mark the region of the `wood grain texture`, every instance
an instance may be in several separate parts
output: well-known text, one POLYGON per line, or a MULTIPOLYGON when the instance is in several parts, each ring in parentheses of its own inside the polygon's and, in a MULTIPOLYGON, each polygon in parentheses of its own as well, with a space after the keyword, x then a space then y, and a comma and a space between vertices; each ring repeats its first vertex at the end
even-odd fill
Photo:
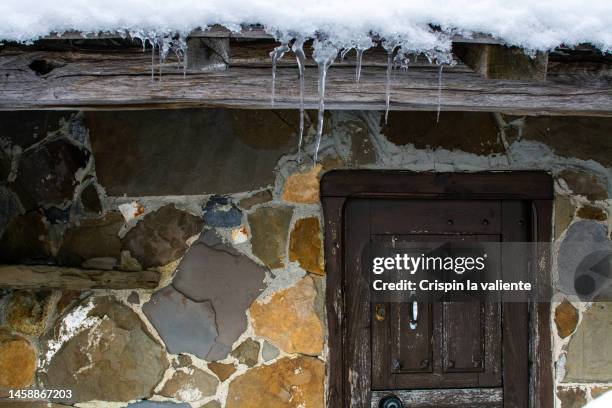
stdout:
MULTIPOLYGON (((271 70, 267 67, 261 67, 242 54, 242 65, 238 65, 238 59, 230 62, 229 69, 217 72, 204 72, 189 69, 185 77, 178 63, 169 62, 162 67, 163 77, 151 80, 151 54, 138 48, 111 50, 33 51, 17 47, 5 48, 0 53, 0 110, 32 109, 135 109, 202 107, 270 108, 271 70), (45 61, 55 68, 44 74, 37 73, 28 67, 33 60, 45 61)), ((444 69, 440 100, 440 110, 457 111, 501 111, 514 114, 550 114, 612 116, 612 90, 597 83, 571 83, 551 80, 543 82, 491 80, 467 70, 461 63, 459 67, 444 69)), ((385 106, 385 90, 386 76, 384 67, 375 62, 363 69, 360 83, 355 82, 354 60, 331 66, 329 71, 326 93, 326 109, 341 109, 383 110, 385 106)), ((397 71, 391 83, 391 110, 436 110, 438 106, 438 69, 434 66, 413 66, 407 72, 397 71)), ((299 107, 299 91, 296 68, 292 65, 277 69, 275 109, 295 109, 299 107)), ((317 69, 308 66, 305 76, 305 104, 308 109, 317 107, 317 69)))
POLYGON ((416 408, 461 408, 502 407, 502 399, 503 393, 500 388, 473 388, 469 389, 450 389, 428 390, 417 390, 377 391, 373 392, 371 406, 373 408, 377 408, 379 401, 387 395, 392 394, 400 398, 405 407, 416 408))
POLYGON ((160 274, 154 271, 141 271, 137 272, 93 270, 41 265, 0 265, 0 288, 25 289, 59 289, 78 290, 101 289, 134 289, 139 288, 152 289, 158 286, 160 274))

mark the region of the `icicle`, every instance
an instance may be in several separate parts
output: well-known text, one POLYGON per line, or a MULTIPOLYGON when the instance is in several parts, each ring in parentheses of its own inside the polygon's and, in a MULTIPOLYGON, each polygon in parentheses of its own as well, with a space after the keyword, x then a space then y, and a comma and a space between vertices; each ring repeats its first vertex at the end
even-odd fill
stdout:
POLYGON ((291 48, 295 55, 297 61, 299 72, 300 101, 299 110, 299 132, 298 155, 298 163, 302 162, 301 161, 301 154, 303 138, 304 126, 304 85, 305 63, 306 58, 303 50, 303 46, 304 42, 303 38, 300 37, 296 39, 291 48))
POLYGON ((318 66, 318 91, 319 105, 318 114, 317 135, 314 158, 314 163, 317 162, 320 145, 322 136, 324 119, 324 108, 325 88, 327 72, 330 67, 338 55, 338 48, 328 41, 315 40, 313 47, 314 49, 313 58, 318 66))
POLYGON ((150 38, 149 37, 149 41, 151 45, 151 81, 154 81, 154 68, 155 48, 155 41, 150 38))
POLYGON ((359 83, 360 81, 362 62, 363 54, 365 50, 366 49, 360 48, 356 48, 356 82, 359 83))
POLYGON ((394 42, 388 43, 384 42, 383 46, 386 50, 388 55, 387 58, 386 83, 385 94, 385 124, 387 124, 389 109, 390 109, 391 83, 391 76, 393 64, 393 56, 395 49, 398 45, 394 42))
POLYGON ((275 89, 276 67, 277 61, 281 59, 284 56, 285 52, 289 51, 289 48, 286 42, 283 42, 278 46, 269 54, 272 60, 272 77, 271 100, 271 105, 274 106, 275 96, 275 89))
POLYGON ((441 108, 441 103, 442 83, 442 76, 443 64, 439 64, 438 80, 438 84, 437 105, 437 115, 436 122, 439 123, 439 120, 441 108))
POLYGON ((340 61, 344 61, 345 58, 349 51, 350 52, 353 48, 349 46, 344 48, 343 48, 340 53, 340 61))

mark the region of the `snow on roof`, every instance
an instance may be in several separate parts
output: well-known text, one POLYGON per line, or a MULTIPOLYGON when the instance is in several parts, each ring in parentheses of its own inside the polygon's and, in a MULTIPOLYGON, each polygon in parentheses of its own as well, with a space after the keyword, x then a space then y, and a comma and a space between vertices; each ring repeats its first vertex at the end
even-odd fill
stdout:
POLYGON ((487 33, 508 43, 532 50, 547 50, 563 44, 570 46, 582 43, 590 43, 605 51, 612 51, 612 1, 608 0, 379 0, 370 1, 360 0, 164 0, 0 0, 0 39, 18 41, 31 41, 50 34, 76 30, 84 33, 111 32, 127 32, 142 38, 172 32, 185 33, 217 23, 235 31, 245 24, 261 24, 270 32, 280 36, 325 36, 339 47, 366 41, 371 32, 400 44, 403 48, 417 51, 437 49, 443 51, 450 48, 449 34, 487 33), (440 28, 435 32, 430 26, 440 28))

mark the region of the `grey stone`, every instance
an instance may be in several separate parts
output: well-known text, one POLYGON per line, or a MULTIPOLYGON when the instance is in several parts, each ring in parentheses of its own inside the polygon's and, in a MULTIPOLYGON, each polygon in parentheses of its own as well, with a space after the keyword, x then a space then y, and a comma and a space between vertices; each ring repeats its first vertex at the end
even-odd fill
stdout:
POLYGON ((240 199, 239 206, 247 210, 248 210, 257 205, 265 203, 272 201, 273 197, 270 190, 263 190, 241 200, 240 199))
POLYGON ((494 117, 492 113, 464 112, 441 112, 438 122, 435 112, 414 112, 390 111, 387 123, 381 114, 381 133, 386 136, 389 141, 397 145, 406 145, 411 144, 420 149, 429 148, 441 148, 449 150, 458 150, 481 155, 501 153, 505 150, 501 140, 500 132, 494 117))
MULTIPOLYGON (((81 310, 86 312, 86 324, 81 324, 66 333, 64 319, 59 320, 53 333, 42 339, 41 355, 52 355, 47 369, 39 372, 42 387, 49 389, 72 389, 73 397, 61 402, 72 404, 76 402, 96 400, 113 401, 122 401, 137 400, 150 397, 169 365, 162 345, 154 340, 137 314, 128 307, 117 302, 110 296, 84 300, 74 312, 78 316, 81 310), (58 341, 61 347, 57 347, 58 341)), ((65 318, 71 320, 71 325, 75 325, 75 317, 69 311, 65 318)))
POLYGON ((608 167, 612 166, 612 157, 610 153, 612 149, 612 118, 556 116, 530 116, 525 118, 525 122, 521 134, 523 139, 539 141, 547 145, 558 155, 568 157, 573 157, 584 160, 595 160, 608 167))
POLYGON ((348 158, 348 164, 355 166, 370 164, 376 162, 376 152, 370 138, 367 126, 364 122, 358 121, 350 121, 344 124, 348 129, 350 133, 351 143, 350 155, 348 158))
POLYGON ((189 250, 178 266, 173 285, 186 296, 195 301, 202 301, 209 300, 216 314, 217 327, 219 334, 212 348, 205 358, 210 361, 220 360, 226 357, 231 350, 232 345, 244 331, 247 326, 246 310, 261 292, 264 288, 265 269, 235 250, 221 243, 218 237, 211 231, 207 231, 189 250))
POLYGON ((162 402, 154 401, 139 401, 132 403, 128 404, 126 408, 163 408, 167 407, 184 408, 191 408, 191 405, 184 403, 167 402, 167 401, 162 402))
POLYGON ((213 400, 203 405, 201 408, 221 408, 221 405, 219 401, 215 400, 213 400))
POLYGON ((72 199, 76 182, 76 171, 85 167, 89 159, 89 151, 77 146, 66 140, 60 139, 34 146, 30 149, 23 152, 19 161, 17 177, 15 181, 15 189, 26 209, 32 209, 38 207, 52 205, 63 207, 65 203, 72 199))
POLYGON ((272 269, 283 267, 289 227, 293 213, 292 207, 260 207, 252 213, 248 215, 248 219, 252 237, 251 242, 253 253, 267 266, 272 269))
POLYGON ((1 237, 7 225, 12 217, 20 213, 21 206, 19 200, 15 194, 5 186, 0 184, 0 237, 1 237))
POLYGON ((554 213, 555 211, 554 225, 555 239, 559 238, 559 237, 567 228, 573 219, 576 208, 568 197, 564 195, 560 195, 556 194, 555 197, 554 213))
POLYGON ((121 112, 86 112, 86 120, 96 164, 97 179, 110 196, 139 196, 225 194, 256 190, 273 184, 275 179, 274 170, 280 157, 297 149, 298 112, 290 111, 213 109, 168 110, 121 112), (178 132, 177 124, 181 125, 178 132))
POLYGON ((144 268, 165 265, 181 257, 187 249, 187 239, 203 230, 201 218, 177 209, 174 205, 168 204, 149 214, 127 233, 123 240, 124 248, 129 250, 132 256, 136 258, 144 268))
POLYGON ((87 260, 81 266, 85 269, 110 270, 113 270, 117 264, 117 259, 112 257, 100 257, 96 258, 92 258, 87 260))
POLYGON ((267 341, 264 341, 262 349, 262 356, 263 360, 267 362, 274 359, 279 356, 280 352, 279 349, 274 346, 267 341))
POLYGON ((571 338, 567 348, 566 368, 565 382, 607 382, 612 381, 612 344, 610 337, 612 330, 612 304, 608 302, 593 303, 591 308, 584 313, 580 324, 571 338))
POLYGON ((143 305, 142 310, 153 325, 166 345, 168 351, 174 354, 183 353, 189 353, 205 359, 214 344, 218 333, 215 321, 215 312, 209 300, 201 300, 195 301, 186 297, 172 286, 167 286, 153 294, 150 300, 143 305))
POLYGON ((0 260, 7 262, 12 262, 41 263, 48 262, 52 255, 48 228, 39 211, 33 211, 28 213, 14 217, 9 221, 0 240, 0 260))
POLYGON ((252 367, 256 365, 258 361, 259 351, 260 347, 259 343, 249 338, 240 344, 231 354, 235 358, 237 359, 239 363, 247 365, 248 367, 252 367))
POLYGON ((78 226, 74 226, 68 229, 65 233, 63 242, 58 253, 58 260, 60 264, 74 266, 81 266, 84 261, 95 258, 113 258, 116 260, 120 259, 121 243, 118 233, 124 223, 123 218, 119 212, 111 212, 106 214, 103 218, 82 220, 78 226))
POLYGON ((612 242, 608 239, 606 226, 597 221, 576 221, 568 228, 564 239, 560 246, 557 260, 559 289, 569 295, 581 295, 581 300, 590 301, 607 288, 610 284, 609 278, 603 274, 593 273, 593 268, 612 253, 612 242), (589 287, 595 287, 591 291, 589 287))
POLYGON ((226 228, 232 228, 241 225, 242 221, 242 213, 238 207, 227 197, 219 196, 213 196, 207 201, 203 210, 203 217, 205 224, 211 227, 226 228))
POLYGON ((127 301, 131 304, 137 305, 140 304, 140 298, 138 293, 134 291, 130 293, 131 294, 127 297, 127 301))

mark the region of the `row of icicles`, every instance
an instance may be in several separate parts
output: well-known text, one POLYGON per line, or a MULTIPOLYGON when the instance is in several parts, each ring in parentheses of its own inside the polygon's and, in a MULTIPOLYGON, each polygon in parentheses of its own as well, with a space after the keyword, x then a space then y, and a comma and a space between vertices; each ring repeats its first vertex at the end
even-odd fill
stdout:
MULTIPOLYGON (((329 68, 339 56, 342 61, 350 50, 356 50, 356 68, 355 79, 358 84, 360 80, 363 56, 364 52, 375 44, 368 37, 366 40, 356 41, 347 46, 338 46, 328 40, 315 39, 313 43, 313 52, 312 56, 318 67, 318 112, 317 119, 316 140, 313 163, 317 163, 323 130, 325 103, 325 90, 327 73, 329 68)), ((275 86, 277 62, 287 53, 291 51, 295 56, 299 72, 299 127, 298 162, 302 162, 302 150, 305 106, 304 101, 304 83, 306 56, 303 47, 306 40, 302 37, 288 38, 280 35, 280 45, 274 48, 270 55, 272 63, 271 106, 275 105, 275 86)), ((184 36, 150 35, 143 35, 139 33, 131 33, 131 37, 140 39, 144 52, 147 42, 151 45, 151 80, 155 79, 155 66, 156 49, 159 63, 159 80, 162 81, 162 66, 169 54, 173 53, 176 57, 185 77, 187 69, 187 44, 184 36)), ((393 70, 397 67, 407 72, 410 62, 410 55, 417 56, 402 46, 401 41, 390 41, 384 40, 380 43, 387 53, 387 60, 385 94, 385 123, 387 123, 391 96, 391 81, 393 70)), ((450 52, 433 50, 422 52, 430 63, 435 63, 438 67, 437 111, 436 120, 439 120, 440 113, 442 86, 442 71, 444 65, 453 66, 455 62, 450 52)))

